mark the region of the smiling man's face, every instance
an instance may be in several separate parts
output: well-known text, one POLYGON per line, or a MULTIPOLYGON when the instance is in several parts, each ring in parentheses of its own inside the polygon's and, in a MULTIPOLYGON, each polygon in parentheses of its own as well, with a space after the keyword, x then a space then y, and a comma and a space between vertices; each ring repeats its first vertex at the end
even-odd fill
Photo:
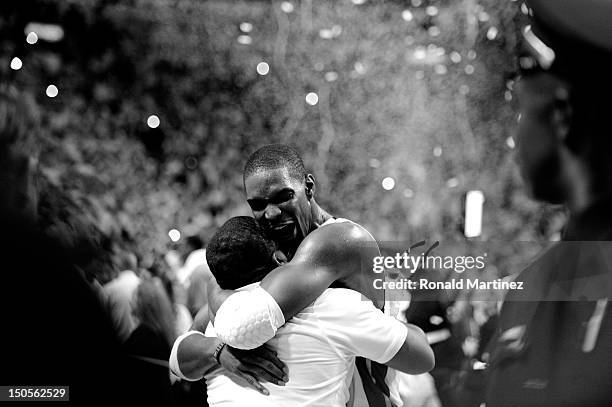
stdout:
POLYGON ((248 202, 252 210, 254 217, 274 241, 282 247, 287 247, 296 248, 308 233, 312 218, 309 199, 306 195, 306 186, 305 179, 300 180, 293 178, 287 168, 276 168, 278 169, 256 171, 245 179, 245 188, 248 202))

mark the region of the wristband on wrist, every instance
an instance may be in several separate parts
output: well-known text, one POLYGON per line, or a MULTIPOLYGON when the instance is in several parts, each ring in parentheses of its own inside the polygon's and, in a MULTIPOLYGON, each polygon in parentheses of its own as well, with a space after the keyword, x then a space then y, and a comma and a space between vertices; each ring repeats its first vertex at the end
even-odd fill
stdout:
POLYGON ((226 345, 225 343, 219 343, 216 347, 213 353, 213 357, 217 363, 218 364, 220 364, 220 356, 223 349, 226 345))

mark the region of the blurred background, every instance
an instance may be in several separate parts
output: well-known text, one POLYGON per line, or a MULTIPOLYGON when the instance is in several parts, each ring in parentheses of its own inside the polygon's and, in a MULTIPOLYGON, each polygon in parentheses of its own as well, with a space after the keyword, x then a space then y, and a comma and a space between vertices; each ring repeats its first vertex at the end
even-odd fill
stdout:
MULTIPOLYGON (((174 337, 188 329, 192 317, 206 300, 203 273, 193 272, 203 263, 203 248, 214 231, 231 216, 251 214, 243 196, 242 169, 246 158, 261 145, 276 142, 290 144, 300 151, 317 182, 317 201, 332 214, 362 223, 379 241, 465 240, 465 198, 468 191, 480 191, 484 200, 478 231, 467 241, 496 242, 497 253, 488 259, 487 280, 517 273, 537 251, 540 243, 558 239, 565 216, 562 210, 534 202, 526 196, 514 158, 517 105, 513 92, 517 33, 531 11, 521 1, 475 0, 202 1, 194 0, 7 0, 0 2, 0 79, 29 101, 39 126, 33 131, 31 155, 37 159, 38 221, 48 235, 81 254, 74 261, 89 281, 99 285, 108 298, 116 332, 132 354, 153 343, 147 332, 134 334, 135 326, 146 326, 161 339, 160 351, 144 352, 164 363, 174 337), (157 327, 165 311, 170 322, 157 327), (156 310, 145 304, 163 304, 156 310)), ((482 380, 473 362, 483 359, 485 334, 490 337, 495 305, 466 301, 440 293, 442 299, 409 309, 405 316, 429 332, 443 332, 436 354, 438 365, 433 374, 442 405, 479 405, 482 380)), ((201 390, 186 389, 182 394, 197 393, 195 404, 201 403, 201 390)), ((167 384, 167 368, 156 378, 167 384)))
POLYGON ((557 234, 563 215, 527 199, 513 157, 516 102, 512 96, 516 31, 528 9, 518 1, 469 0, 453 1, 291 1, 100 0, 46 1, 1 2, 0 70, 4 79, 35 98, 42 119, 36 142, 40 147, 39 168, 48 183, 62 190, 104 233, 133 241, 141 252, 163 252, 182 237, 199 234, 204 241, 230 216, 250 213, 243 197, 241 171, 246 157, 259 146, 275 141, 296 146, 318 182, 318 201, 334 214, 361 222, 380 240, 416 240, 425 237, 462 236, 462 200, 466 190, 482 190, 485 198, 482 239, 499 238, 507 241, 548 239, 557 234))

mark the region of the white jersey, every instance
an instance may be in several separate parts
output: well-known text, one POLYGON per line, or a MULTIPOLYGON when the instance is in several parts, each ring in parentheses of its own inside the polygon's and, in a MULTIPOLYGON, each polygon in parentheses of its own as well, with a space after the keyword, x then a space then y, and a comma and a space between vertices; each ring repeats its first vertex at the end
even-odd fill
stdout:
MULTIPOLYGON (((357 291, 339 288, 326 290, 320 297, 281 327, 268 343, 276 352, 289 369, 289 380, 284 387, 264 382, 264 386, 271 392, 269 396, 263 395, 249 387, 239 385, 224 374, 224 369, 219 367, 206 374, 208 403, 214 407, 251 405, 258 406, 345 406, 349 398, 349 386, 353 376, 356 356, 361 356, 385 364, 399 351, 405 340, 407 333, 406 326, 394 318, 385 315, 357 291)), ((214 328, 210 323, 205 336, 215 336, 214 328)), ((401 406, 401 401, 392 390, 392 401, 401 406)), ((257 283, 244 288, 253 289, 259 287, 257 283)))
MULTIPOLYGON (((400 396, 400 377, 394 369, 388 368, 385 378, 385 382, 389 390, 389 398, 395 407, 402 407, 403 403, 400 396)), ((401 321, 406 322, 403 312, 407 309, 407 302, 402 304, 397 301, 389 301, 385 300, 384 311, 385 315, 391 316, 401 321)), ((354 399, 354 403, 352 407, 366 407, 370 406, 367 402, 360 375, 356 372, 355 376, 354 399)), ((372 234, 360 225, 346 218, 330 218, 320 226, 330 225, 336 223, 348 222, 361 227, 369 234, 373 241, 376 241, 372 234)))

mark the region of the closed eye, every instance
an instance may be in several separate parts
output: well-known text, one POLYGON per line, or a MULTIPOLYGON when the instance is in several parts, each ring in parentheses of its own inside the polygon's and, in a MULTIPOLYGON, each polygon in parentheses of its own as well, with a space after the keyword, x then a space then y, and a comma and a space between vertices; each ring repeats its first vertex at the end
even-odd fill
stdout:
POLYGON ((289 201, 290 200, 294 198, 295 194, 296 193, 292 190, 283 190, 274 196, 274 198, 270 200, 273 203, 278 204, 289 201))
POLYGON ((263 199, 249 199, 247 201, 249 205, 253 211, 261 211, 265 209, 267 205, 267 200, 263 199))

